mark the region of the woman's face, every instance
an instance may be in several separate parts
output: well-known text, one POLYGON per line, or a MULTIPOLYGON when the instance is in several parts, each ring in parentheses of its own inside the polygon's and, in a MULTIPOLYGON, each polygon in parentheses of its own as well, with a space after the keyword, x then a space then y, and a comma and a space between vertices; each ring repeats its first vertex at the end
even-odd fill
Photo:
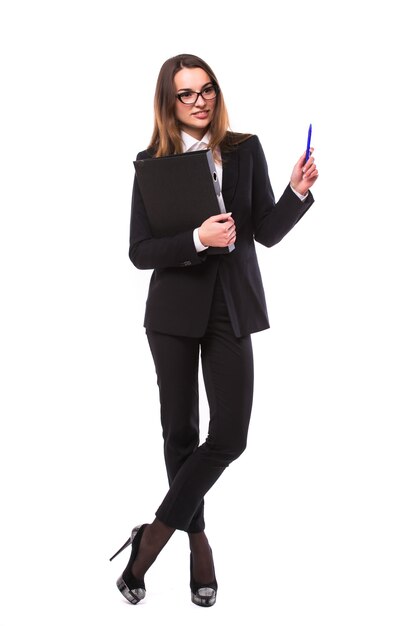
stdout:
MULTIPOLYGON (((216 104, 216 98, 207 101, 200 95, 195 103, 191 105, 184 104, 176 98, 175 115, 180 124, 182 130, 199 140, 204 136, 212 120, 216 104)), ((202 68, 183 68, 174 76, 174 85, 176 94, 183 92, 190 91, 200 92, 209 84, 213 84, 208 74, 202 68)))

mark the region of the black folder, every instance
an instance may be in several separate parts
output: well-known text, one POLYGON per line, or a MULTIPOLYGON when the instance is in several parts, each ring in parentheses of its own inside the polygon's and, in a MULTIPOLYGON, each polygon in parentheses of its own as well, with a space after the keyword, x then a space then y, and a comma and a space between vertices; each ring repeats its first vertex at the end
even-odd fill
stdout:
MULTIPOLYGON (((199 227, 207 218, 215 214, 226 213, 225 207, 217 175, 211 150, 200 150, 165 157, 141 159, 134 162, 137 180, 151 228, 153 237, 162 237, 172 235, 199 227)), ((234 248, 233 244, 223 248, 208 247, 207 254, 230 253, 234 248)))

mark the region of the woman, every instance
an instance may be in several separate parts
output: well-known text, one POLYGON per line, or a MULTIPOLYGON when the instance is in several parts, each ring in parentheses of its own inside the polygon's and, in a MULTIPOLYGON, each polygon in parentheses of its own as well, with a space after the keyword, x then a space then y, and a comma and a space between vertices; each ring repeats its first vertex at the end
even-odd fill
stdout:
POLYGON ((201 606, 211 606, 216 602, 217 585, 212 553, 205 531, 203 498, 226 467, 245 450, 252 403, 253 377, 251 334, 269 327, 263 288, 253 239, 269 247, 278 243, 310 207, 313 199, 309 190, 318 176, 313 157, 303 154, 293 169, 290 182, 279 201, 275 202, 262 149, 257 136, 229 133, 227 112, 219 84, 211 68, 201 59, 192 55, 180 55, 167 60, 160 70, 155 93, 155 125, 150 147, 137 158, 156 158, 189 150, 210 148, 213 152, 227 213, 212 216, 193 230, 170 237, 153 238, 136 179, 133 190, 129 257, 138 269, 153 269, 145 312, 145 327, 156 370, 160 396, 164 451, 170 489, 156 512, 154 522, 134 528, 128 540, 116 554, 132 544, 131 558, 116 584, 126 599, 135 604, 145 596, 144 575, 177 528, 189 534, 192 602, 201 606), (198 391, 198 366, 200 349, 203 375, 210 411, 208 438, 199 446, 198 391), (235 249, 228 254, 210 254, 210 247, 224 248, 236 242, 235 249))

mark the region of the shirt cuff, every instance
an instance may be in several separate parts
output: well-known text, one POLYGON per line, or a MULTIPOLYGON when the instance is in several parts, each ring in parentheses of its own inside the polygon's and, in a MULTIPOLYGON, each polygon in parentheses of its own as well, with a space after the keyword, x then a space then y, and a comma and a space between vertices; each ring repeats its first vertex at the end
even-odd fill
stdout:
POLYGON ((307 194, 303 195, 299 193, 290 185, 290 186, 292 190, 302 202, 303 201, 308 197, 308 191, 307 194))
POLYGON ((209 246, 204 246, 201 242, 198 233, 198 228, 196 228, 193 232, 193 237, 195 248, 197 253, 201 252, 207 249, 208 247, 209 246))

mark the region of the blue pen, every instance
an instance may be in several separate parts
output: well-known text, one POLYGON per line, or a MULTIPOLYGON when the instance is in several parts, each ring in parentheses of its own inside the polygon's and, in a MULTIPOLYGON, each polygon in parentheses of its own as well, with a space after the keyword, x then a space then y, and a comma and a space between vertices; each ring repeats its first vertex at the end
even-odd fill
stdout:
POLYGON ((308 135, 306 152, 305 163, 306 163, 310 155, 310 148, 311 138, 312 128, 312 124, 309 125, 308 135))

